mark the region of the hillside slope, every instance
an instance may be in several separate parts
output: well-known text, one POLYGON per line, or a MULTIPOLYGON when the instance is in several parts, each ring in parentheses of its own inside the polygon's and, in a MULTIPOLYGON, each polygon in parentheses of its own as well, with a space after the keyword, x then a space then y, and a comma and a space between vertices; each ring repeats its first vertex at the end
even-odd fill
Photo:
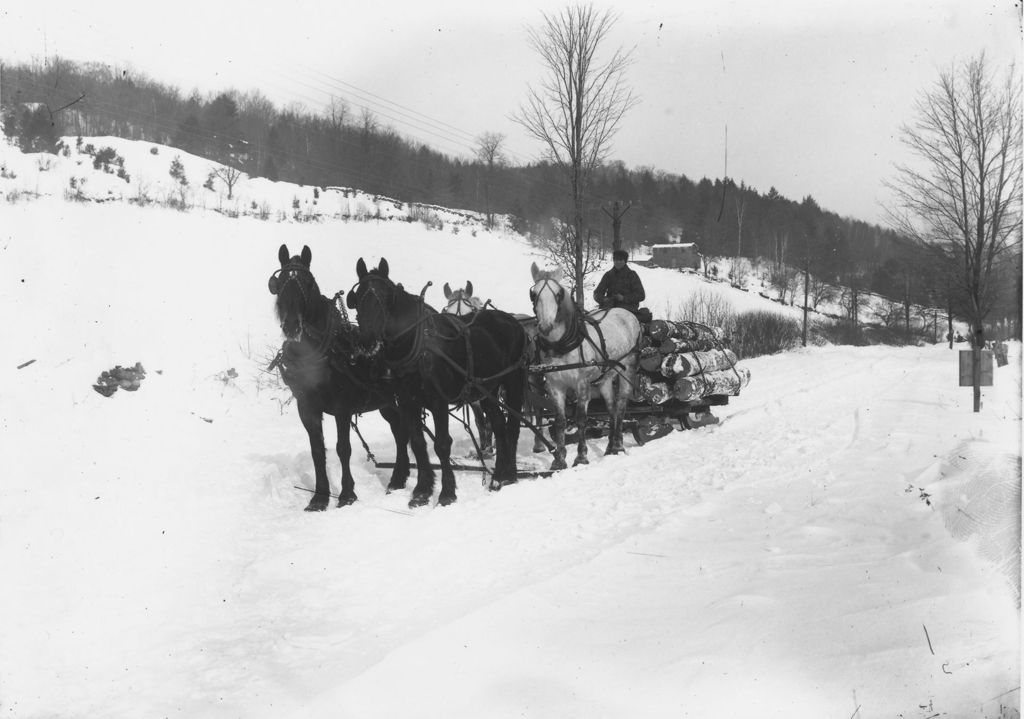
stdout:
MULTIPOLYGON (((459 283, 471 278, 482 296, 490 296, 500 307, 514 311, 529 311, 517 293, 512 304, 489 294, 494 283, 478 282, 480 258, 490 257, 487 236, 528 245, 527 239, 508 228, 506 218, 498 217, 499 228, 488 232, 481 214, 470 211, 409 203, 397 199, 370 195, 353 188, 325 187, 319 188, 240 175, 228 198, 228 188, 221 178, 208 179, 213 172, 225 170, 219 163, 166 146, 114 137, 64 137, 66 149, 59 154, 24 153, 0 137, 0 192, 10 204, 36 197, 66 198, 83 202, 173 206, 193 212, 211 212, 234 218, 250 217, 274 224, 345 223, 335 226, 335 236, 374 237, 374 230, 359 225, 409 222, 432 231, 422 236, 444 247, 454 276, 437 279, 438 262, 429 263, 430 273, 425 274, 416 266, 406 269, 392 262, 403 280, 411 273, 409 284, 421 287, 430 279, 436 282, 435 294, 427 295, 436 304, 441 303, 440 288, 444 282, 459 283), (93 166, 96 155, 109 147, 121 161, 98 169, 93 166), (170 175, 171 164, 179 160, 187 186, 170 175), (469 239, 482 237, 479 247, 469 239)), ((684 299, 700 291, 710 298, 722 297, 738 312, 763 310, 802 320, 801 309, 775 302, 776 292, 767 285, 768 270, 745 261, 742 292, 724 282, 732 258, 709 258, 721 271, 722 282, 671 270, 649 269, 636 264, 648 293, 647 304, 657 316, 681 320, 684 299)), ((864 294, 859 319, 866 324, 876 323, 886 298, 864 294)), ((837 299, 822 301, 813 317, 845 315, 837 299)), ((372 243, 359 245, 367 260, 379 258, 372 243)), ((528 267, 534 259, 543 264, 540 252, 530 252, 522 275, 529 281, 528 267)), ((338 290, 332 279, 322 287, 338 290)), ((596 285, 598 277, 590 277, 588 288, 596 285)), ((914 324, 922 322, 915 307, 914 324)), ((958 322, 959 331, 967 330, 958 322)))

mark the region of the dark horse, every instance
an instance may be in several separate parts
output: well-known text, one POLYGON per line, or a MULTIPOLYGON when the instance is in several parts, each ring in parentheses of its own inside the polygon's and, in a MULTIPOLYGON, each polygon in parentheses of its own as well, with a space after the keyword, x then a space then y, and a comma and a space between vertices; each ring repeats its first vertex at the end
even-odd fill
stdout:
POLYGON ((274 272, 268 283, 271 293, 276 295, 276 312, 286 340, 275 364, 280 366, 281 376, 295 397, 300 418, 308 435, 315 472, 315 492, 305 511, 323 511, 329 503, 330 488, 326 470, 326 453, 322 425, 323 413, 334 415, 337 427, 337 451, 342 467, 341 491, 337 506, 352 504, 357 499, 350 467, 351 448, 350 425, 354 415, 376 410, 388 421, 396 442, 397 457, 391 480, 391 485, 404 486, 409 473, 408 438, 403 432, 392 390, 382 379, 384 370, 379 361, 370 358, 358 341, 358 329, 341 314, 334 301, 322 295, 310 269, 311 250, 304 246, 301 255, 290 257, 286 245, 281 245, 279 252, 280 269, 274 272))
POLYGON ((441 466, 442 487, 437 502, 443 506, 456 501, 456 485, 450 459, 449 406, 479 401, 495 435, 496 455, 490 490, 517 481, 516 452, 526 373, 526 337, 519 323, 509 314, 496 310, 480 310, 468 320, 440 313, 390 280, 387 260, 382 258, 377 268, 368 271, 362 257, 357 264, 358 282, 346 299, 349 307, 357 310, 359 329, 364 343, 380 343, 380 351, 395 380, 396 397, 417 464, 417 481, 409 507, 426 505, 434 490, 434 477, 420 423, 421 409, 429 409, 434 419, 434 449, 441 466), (510 415, 506 421, 498 395, 501 390, 510 415))

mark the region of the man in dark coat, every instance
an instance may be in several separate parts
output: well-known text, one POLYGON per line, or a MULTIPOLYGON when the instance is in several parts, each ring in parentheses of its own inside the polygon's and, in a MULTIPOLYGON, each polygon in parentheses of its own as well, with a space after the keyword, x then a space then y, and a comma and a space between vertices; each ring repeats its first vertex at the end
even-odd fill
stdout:
POLYGON ((613 254, 613 268, 605 273, 594 293, 594 297, 601 308, 620 307, 635 313, 639 310, 639 305, 645 298, 645 291, 637 273, 627 265, 628 253, 623 250, 615 250, 613 254))

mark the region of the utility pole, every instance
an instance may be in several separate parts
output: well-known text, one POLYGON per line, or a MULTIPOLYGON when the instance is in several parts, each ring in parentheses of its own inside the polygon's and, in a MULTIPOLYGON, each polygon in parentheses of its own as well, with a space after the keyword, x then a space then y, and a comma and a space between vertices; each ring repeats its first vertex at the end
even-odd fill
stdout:
POLYGON ((621 249, 621 230, 622 218, 627 211, 631 208, 632 202, 627 203, 626 207, 620 211, 620 201, 614 201, 611 213, 607 208, 602 207, 602 211, 612 219, 613 235, 612 250, 616 251, 621 249))

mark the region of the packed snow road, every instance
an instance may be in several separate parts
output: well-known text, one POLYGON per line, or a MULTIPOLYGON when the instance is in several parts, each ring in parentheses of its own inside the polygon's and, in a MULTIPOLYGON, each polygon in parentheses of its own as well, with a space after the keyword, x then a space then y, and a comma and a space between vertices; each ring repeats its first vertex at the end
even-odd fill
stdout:
MULTIPOLYGON (((861 706, 863 716, 887 716, 929 705, 948 711, 974 709, 1015 686, 1017 615, 1010 583, 967 543, 953 541, 921 491, 936 495, 953 448, 1000 441, 1018 420, 1012 400, 990 400, 978 422, 969 422, 969 391, 955 387, 949 350, 839 347, 749 361, 756 383, 720 412, 722 425, 674 435, 582 467, 487 494, 473 475, 461 475, 458 505, 407 512, 405 495, 384 495, 387 474, 364 463, 357 472, 358 505, 311 516, 300 511, 308 497, 291 486, 310 477, 311 466, 297 419, 239 390, 225 391, 212 423, 198 422, 179 407, 177 426, 135 424, 127 459, 95 453, 87 489, 72 481, 16 498, 30 515, 6 522, 5 573, 17 577, 5 615, 22 617, 7 627, 5 691, 15 716, 124 716, 138 713, 231 716, 469 716, 725 716, 756 708, 759 716, 836 716, 861 706), (167 461, 173 469, 157 483, 146 482, 138 469, 167 461)), ((175 405, 171 381, 160 377, 127 401, 171 411, 175 405)), ((383 424, 367 418, 363 425, 379 455, 387 452, 383 424)), ((993 482, 1017 482, 1011 466, 993 482)))

